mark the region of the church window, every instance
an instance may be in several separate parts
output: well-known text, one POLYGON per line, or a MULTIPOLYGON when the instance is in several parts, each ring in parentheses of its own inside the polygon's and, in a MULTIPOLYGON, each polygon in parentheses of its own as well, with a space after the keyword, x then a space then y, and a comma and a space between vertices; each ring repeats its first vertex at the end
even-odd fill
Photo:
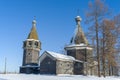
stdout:
POLYGON ((31 46, 32 45, 32 41, 29 41, 29 45, 31 46))
POLYGON ((66 66, 71 66, 69 64, 66 66))
POLYGON ((30 55, 30 53, 27 54, 30 55))
POLYGON ((38 42, 35 42, 35 46, 37 47, 38 46, 38 42))

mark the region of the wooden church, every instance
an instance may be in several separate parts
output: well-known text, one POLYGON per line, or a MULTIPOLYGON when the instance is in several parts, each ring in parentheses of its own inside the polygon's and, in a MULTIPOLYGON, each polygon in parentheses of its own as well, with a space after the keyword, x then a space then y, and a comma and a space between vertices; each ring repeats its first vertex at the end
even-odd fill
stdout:
POLYGON ((71 38, 70 43, 69 45, 65 46, 66 55, 50 51, 44 51, 42 55, 39 58, 39 52, 41 49, 41 43, 38 38, 36 30, 36 22, 37 21, 33 20, 33 26, 31 31, 26 41, 24 41, 23 46, 24 51, 23 56, 23 64, 20 68, 20 73, 32 73, 49 74, 67 74, 84 75, 97 75, 97 62, 94 60, 93 55, 92 53, 93 49, 89 44, 83 32, 80 24, 81 20, 80 16, 78 16, 75 18, 76 22, 76 28, 74 36, 71 38))

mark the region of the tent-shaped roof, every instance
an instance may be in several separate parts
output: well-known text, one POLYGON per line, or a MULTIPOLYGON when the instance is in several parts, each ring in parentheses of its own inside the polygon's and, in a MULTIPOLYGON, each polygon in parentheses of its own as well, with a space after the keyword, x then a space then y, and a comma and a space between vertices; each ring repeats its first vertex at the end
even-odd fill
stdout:
POLYGON ((38 40, 39 39, 37 34, 36 27, 36 21, 34 19, 32 23, 32 28, 29 34, 27 39, 33 39, 38 40))
POLYGON ((75 18, 77 27, 76 28, 75 33, 71 40, 71 43, 76 44, 82 44, 80 43, 88 44, 88 42, 84 34, 84 32, 83 32, 80 24, 81 20, 80 16, 78 16, 75 18))

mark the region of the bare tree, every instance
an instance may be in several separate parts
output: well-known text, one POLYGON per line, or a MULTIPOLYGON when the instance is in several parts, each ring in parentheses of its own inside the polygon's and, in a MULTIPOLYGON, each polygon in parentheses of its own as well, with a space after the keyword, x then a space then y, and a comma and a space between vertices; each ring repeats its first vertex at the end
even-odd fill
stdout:
POLYGON ((100 24, 102 24, 100 28, 101 28, 100 32, 101 30, 101 41, 102 39, 101 43, 102 41, 102 46, 101 47, 103 48, 100 49, 101 51, 100 50, 101 54, 102 64, 103 68, 102 66, 102 71, 104 78, 106 75, 105 74, 105 70, 108 69, 109 70, 109 74, 110 76, 113 72, 113 67, 116 66, 115 53, 115 48, 117 36, 116 35, 116 27, 114 21, 108 20, 109 19, 104 19, 102 23, 100 24), (108 64, 107 63, 108 67, 106 67, 106 66, 106 60, 108 64))
POLYGON ((92 24, 91 28, 92 32, 95 31, 95 35, 92 35, 92 37, 95 37, 96 43, 96 52, 98 64, 98 76, 100 77, 101 76, 100 69, 100 58, 99 47, 100 49, 99 44, 99 34, 100 36, 99 31, 99 25, 101 21, 106 14, 108 14, 108 9, 106 5, 105 5, 103 1, 99 0, 95 0, 94 3, 91 3, 90 1, 89 6, 87 11, 89 12, 86 12, 86 16, 87 18, 86 23, 88 23, 92 24))

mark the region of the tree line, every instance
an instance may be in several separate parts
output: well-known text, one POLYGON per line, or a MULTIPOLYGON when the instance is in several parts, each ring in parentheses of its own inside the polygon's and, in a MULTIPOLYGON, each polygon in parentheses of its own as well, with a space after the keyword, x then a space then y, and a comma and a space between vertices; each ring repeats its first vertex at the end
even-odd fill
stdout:
POLYGON ((118 65, 117 64, 116 55, 117 57, 120 51, 120 34, 119 36, 120 32, 120 16, 119 14, 114 16, 113 16, 111 11, 110 9, 103 0, 94 0, 94 2, 89 2, 88 4, 88 8, 86 14, 85 12, 86 16, 86 20, 85 23, 90 25, 88 33, 90 34, 86 36, 90 39, 91 44, 93 44, 94 52, 93 52, 95 56, 98 63, 97 67, 98 69, 98 75, 99 77, 104 76, 105 78, 106 74, 108 76, 117 75, 118 68, 117 67, 118 65))

